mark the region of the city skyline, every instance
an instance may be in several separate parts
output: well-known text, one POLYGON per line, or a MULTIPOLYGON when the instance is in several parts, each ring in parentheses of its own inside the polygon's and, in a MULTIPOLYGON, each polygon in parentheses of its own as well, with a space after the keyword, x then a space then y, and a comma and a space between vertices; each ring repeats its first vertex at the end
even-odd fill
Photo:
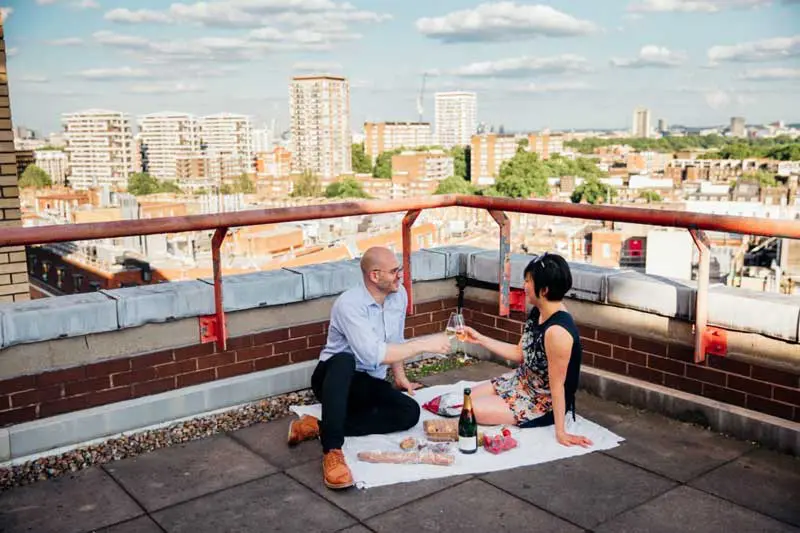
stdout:
POLYGON ((791 21, 800 17, 800 3, 790 0, 621 0, 597 5, 590 2, 469 2, 445 0, 429 6, 419 1, 400 6, 384 1, 341 3, 330 0, 219 0, 201 3, 142 0, 134 4, 115 0, 0 0, 5 8, 10 87, 15 122, 46 134, 61 130, 61 114, 92 108, 114 109, 133 116, 168 111, 205 115, 223 112, 248 114, 259 124, 276 119, 281 129, 289 129, 289 81, 296 75, 319 73, 347 76, 351 87, 351 124, 354 130, 367 121, 417 121, 416 103, 424 73, 428 73, 423 120, 434 122, 434 92, 456 90, 477 92, 479 121, 516 130, 599 128, 630 129, 631 110, 639 106, 651 109, 653 121, 663 118, 670 124, 725 125, 732 116, 745 116, 748 124, 793 119, 792 96, 800 91, 800 36, 791 21))

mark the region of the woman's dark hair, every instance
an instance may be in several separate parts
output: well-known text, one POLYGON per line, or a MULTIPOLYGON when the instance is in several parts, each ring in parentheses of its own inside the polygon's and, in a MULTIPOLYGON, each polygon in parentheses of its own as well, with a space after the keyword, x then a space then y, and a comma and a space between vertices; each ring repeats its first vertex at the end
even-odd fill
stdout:
POLYGON ((559 255, 546 252, 531 261, 525 269, 524 274, 525 279, 532 278, 535 294, 539 297, 543 289, 547 287, 546 299, 550 301, 558 301, 562 300, 564 296, 572 287, 572 278, 569 266, 565 259, 559 255))

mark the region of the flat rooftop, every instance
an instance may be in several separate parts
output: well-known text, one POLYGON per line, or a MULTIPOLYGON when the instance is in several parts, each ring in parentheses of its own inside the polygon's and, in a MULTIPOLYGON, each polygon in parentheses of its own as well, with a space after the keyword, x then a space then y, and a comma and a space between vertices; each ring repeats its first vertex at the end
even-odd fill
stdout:
MULTIPOLYGON (((800 460, 713 433, 706 429, 579 393, 578 412, 627 439, 619 448, 564 460, 483 475, 453 477, 360 490, 332 492, 322 486, 320 443, 307 442, 292 450, 285 445, 288 417, 100 466, 8 491, 0 496, 0 531, 8 533, 23 531, 77 533, 101 530, 108 533, 138 532, 309 531, 385 532, 402 531, 650 532, 764 532, 800 531, 800 460)), ((484 379, 508 369, 486 361, 471 366, 421 379, 428 385, 484 379)))

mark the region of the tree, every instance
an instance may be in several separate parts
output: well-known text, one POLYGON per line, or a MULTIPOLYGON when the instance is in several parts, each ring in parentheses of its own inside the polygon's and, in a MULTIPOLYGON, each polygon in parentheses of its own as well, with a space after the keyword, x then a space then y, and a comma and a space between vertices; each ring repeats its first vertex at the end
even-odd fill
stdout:
POLYGON ((659 193, 655 191, 651 190, 645 190, 640 193, 639 198, 646 200, 647 203, 661 202, 663 199, 659 193))
POLYGON ((758 171, 749 172, 742 175, 737 181, 756 181, 760 187, 773 187, 777 185, 777 182, 774 174, 765 170, 756 170, 758 171))
POLYGON ((154 194, 160 191, 160 185, 158 180, 147 172, 138 172, 130 175, 128 179, 128 191, 129 193, 137 196, 142 195, 154 194))
POLYGON ((373 172, 373 177, 384 179, 391 179, 392 175, 392 156, 398 154, 399 150, 392 150, 394 151, 383 152, 378 155, 373 172))
POLYGON ((256 192, 256 188, 252 181, 246 174, 242 174, 235 179, 233 186, 235 191, 241 193, 248 194, 252 194, 256 192))
POLYGON ((454 159, 454 176, 466 179, 468 176, 469 169, 467 160, 469 156, 468 151, 464 146, 455 146, 450 150, 450 154, 454 159))
POLYGON ((30 188, 28 187, 39 188, 48 187, 52 185, 52 180, 45 170, 34 164, 30 164, 25 169, 18 182, 18 186, 21 188, 30 188))
POLYGON ((547 180, 548 176, 545 166, 539 160, 536 153, 524 151, 518 151, 512 158, 504 162, 501 166, 498 180, 490 194, 495 192, 500 195, 517 198, 527 198, 531 196, 545 196, 549 194, 550 188, 547 180))
POLYGON ((180 188, 175 182, 171 181, 164 181, 159 184, 159 192, 168 193, 173 193, 180 194, 183 192, 180 188))
POLYGON ((571 196, 572 203, 581 203, 583 200, 590 204, 608 203, 609 194, 612 198, 617 196, 617 191, 613 187, 603 184, 597 177, 592 177, 586 179, 582 184, 575 188, 571 196))
POLYGON ((223 195, 227 195, 234 194, 235 190, 233 186, 229 184, 225 183, 224 183, 220 186, 219 191, 219 193, 223 195))
POLYGON ((529 140, 526 136, 526 138, 522 138, 517 141, 517 150, 521 149, 525 150, 528 149, 529 145, 529 140))
POLYGON ((372 172, 372 165, 369 157, 365 153, 365 148, 363 143, 359 143, 357 144, 352 144, 351 156, 352 160, 352 168, 355 173, 368 173, 372 172))
POLYGON ((328 198, 371 198, 365 192, 361 184, 353 178, 347 177, 342 180, 332 183, 326 188, 325 195, 328 198))
POLYGON ((471 183, 460 177, 456 176, 452 176, 440 182, 434 194, 438 195, 449 194, 475 194, 475 189, 471 183))
POLYGON ((307 170, 295 180, 293 191, 291 194, 292 197, 322 197, 322 190, 319 177, 312 172, 307 170))

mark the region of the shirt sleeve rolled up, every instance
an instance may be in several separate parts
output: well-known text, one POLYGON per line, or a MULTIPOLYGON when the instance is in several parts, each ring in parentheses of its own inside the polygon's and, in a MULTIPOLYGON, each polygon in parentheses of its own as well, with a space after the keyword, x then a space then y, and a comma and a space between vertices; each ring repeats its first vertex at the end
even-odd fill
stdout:
POLYGON ((362 306, 336 306, 335 313, 331 323, 332 327, 337 327, 345 338, 358 362, 366 368, 376 369, 384 362, 387 345, 385 340, 376 335, 370 326, 366 308, 362 306))

